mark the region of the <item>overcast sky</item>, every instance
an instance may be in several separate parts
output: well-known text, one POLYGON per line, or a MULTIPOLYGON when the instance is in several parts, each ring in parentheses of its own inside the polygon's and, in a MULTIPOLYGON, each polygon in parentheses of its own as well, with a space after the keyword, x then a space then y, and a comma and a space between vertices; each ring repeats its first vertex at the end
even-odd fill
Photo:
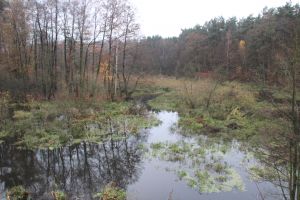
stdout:
MULTIPOLYGON (((257 15, 262 11, 264 7, 277 7, 285 4, 288 0, 130 0, 137 11, 137 19, 141 26, 141 33, 146 36, 159 35, 166 37, 178 36, 183 28, 189 28, 193 27, 197 24, 201 25, 205 22, 217 16, 222 16, 226 19, 230 17, 235 16, 239 18, 246 17, 251 14, 257 15)), ((300 0, 292 0, 292 4, 299 3, 300 0)))

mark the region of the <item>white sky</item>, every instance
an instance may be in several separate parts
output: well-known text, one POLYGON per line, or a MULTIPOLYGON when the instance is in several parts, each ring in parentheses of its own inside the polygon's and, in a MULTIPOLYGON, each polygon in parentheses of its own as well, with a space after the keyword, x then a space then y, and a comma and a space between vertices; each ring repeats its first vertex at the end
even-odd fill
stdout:
MULTIPOLYGON (((251 14, 255 16, 261 12, 266 5, 268 8, 281 6, 290 0, 130 0, 137 11, 137 19, 141 26, 141 33, 146 36, 159 35, 166 37, 179 36, 181 29, 194 27, 195 25, 200 24, 201 25, 207 21, 215 17, 222 16, 226 19, 235 16, 238 18, 246 17, 251 14)), ((300 0, 291 0, 292 4, 299 3, 300 0)))

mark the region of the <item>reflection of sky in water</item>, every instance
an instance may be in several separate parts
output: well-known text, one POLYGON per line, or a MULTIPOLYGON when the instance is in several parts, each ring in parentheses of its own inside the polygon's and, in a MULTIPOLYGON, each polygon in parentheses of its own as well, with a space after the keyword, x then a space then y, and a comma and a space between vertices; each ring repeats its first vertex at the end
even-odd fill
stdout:
MULTIPOLYGON (((201 140, 200 146, 204 145, 222 148, 223 141, 209 141, 206 137, 202 136, 195 138, 188 138, 171 131, 171 127, 177 122, 179 117, 177 113, 164 111, 156 114, 159 119, 162 123, 158 126, 141 132, 143 134, 131 136, 130 138, 118 141, 110 140, 100 145, 82 144, 77 146, 61 148, 53 150, 23 151, 17 149, 11 145, 5 144, 0 145, 0 198, 7 188, 18 185, 24 185, 33 195, 35 199, 50 199, 49 193, 54 190, 61 190, 66 192, 71 199, 92 199, 93 195, 101 190, 104 185, 112 181, 116 182, 118 186, 126 188, 128 193, 128 200, 167 200, 171 194, 173 200, 197 200, 201 199, 222 200, 242 199, 244 200, 257 199, 258 191, 256 185, 250 181, 249 176, 245 169, 245 162, 242 162, 245 156, 243 152, 239 151, 239 143, 234 141, 229 143, 230 144, 222 158, 239 173, 244 182, 246 191, 242 192, 236 189, 231 192, 224 192, 205 194, 200 194, 197 189, 190 188, 184 180, 179 180, 177 173, 173 170, 184 170, 189 171, 190 161, 184 163, 167 161, 153 157, 143 156, 143 152, 140 144, 148 144, 146 148, 150 148, 150 144, 159 142, 168 143, 184 142, 197 144, 201 140)), ((269 183, 259 184, 260 190, 265 193, 269 190, 274 190, 269 183)), ((254 162, 250 158, 249 162, 254 162)), ((211 155, 207 154, 207 158, 211 155)))
POLYGON ((160 125, 161 126, 154 127, 150 129, 150 133, 147 141, 148 143, 165 142, 167 141, 174 142, 178 141, 181 138, 180 135, 174 134, 170 131, 171 126, 178 121, 178 117, 179 118, 177 113, 171 112, 162 111, 157 114, 157 118, 162 122, 160 125))
MULTIPOLYGON (((218 200, 247 199, 252 200, 258 198, 258 190, 256 185, 249 179, 249 175, 245 168, 244 153, 239 150, 239 142, 233 141, 226 145, 221 141, 209 142, 208 138, 201 136, 198 138, 187 138, 177 133, 171 132, 171 126, 178 121, 178 114, 170 112, 161 112, 156 115, 163 122, 160 126, 150 129, 150 134, 147 141, 148 144, 155 143, 161 143, 169 145, 172 143, 177 143, 185 142, 194 144, 196 146, 198 145, 196 141, 201 141, 199 145, 207 146, 213 149, 222 149, 222 147, 226 146, 226 154, 218 153, 211 153, 215 155, 221 154, 222 161, 227 163, 241 176, 245 186, 245 191, 241 191, 235 188, 230 192, 208 193, 200 194, 196 188, 192 189, 184 180, 180 180, 177 175, 178 171, 183 170, 187 172, 191 171, 190 166, 191 162, 184 160, 188 163, 172 162, 166 161, 166 160, 153 157, 150 158, 146 156, 143 166, 144 168, 137 182, 136 182, 128 186, 128 200, 143 200, 164 199, 168 199, 171 195, 173 200, 194 200, 205 199, 218 200)), ((260 190, 265 193, 276 192, 275 188, 269 183, 259 184, 260 190)), ((269 197, 264 199, 274 199, 274 195, 269 197)), ((206 155, 206 159, 210 157, 210 155, 206 155)))

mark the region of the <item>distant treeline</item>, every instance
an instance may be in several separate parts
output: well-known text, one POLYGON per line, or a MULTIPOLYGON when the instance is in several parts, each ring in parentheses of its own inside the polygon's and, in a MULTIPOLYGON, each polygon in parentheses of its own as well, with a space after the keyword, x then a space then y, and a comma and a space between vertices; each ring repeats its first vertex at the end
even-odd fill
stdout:
POLYGON ((294 63, 295 51, 296 47, 299 42, 300 26, 300 14, 299 5, 294 5, 287 3, 286 5, 278 8, 264 9, 262 13, 256 17, 252 16, 238 20, 235 16, 226 20, 222 17, 215 18, 207 22, 203 26, 198 25, 193 28, 183 30, 179 37, 170 38, 164 39, 159 36, 149 37, 141 41, 143 49, 144 68, 151 71, 156 74, 180 76, 184 75, 193 76, 197 76, 198 72, 205 72, 218 71, 232 79, 259 81, 272 84, 276 83, 283 84, 288 71, 288 66, 294 63))
POLYGON ((291 72, 291 66, 297 63, 297 55, 300 31, 300 10, 298 4, 294 5, 288 3, 284 6, 278 8, 264 9, 262 13, 256 17, 250 16, 239 20, 235 17, 227 19, 220 17, 210 20, 202 26, 198 25, 193 28, 183 30, 179 37, 169 38, 164 38, 157 36, 142 38, 138 35, 139 26, 135 20, 135 13, 130 4, 125 0, 31 0, 27 1, 19 0, 0 0, 0 90, 22 91, 26 93, 36 93, 48 99, 53 98, 59 90, 74 96, 86 96, 103 95, 112 100, 118 97, 129 97, 143 74, 198 77, 214 74, 221 74, 228 79, 235 79, 245 81, 258 81, 269 84, 284 85, 291 72))

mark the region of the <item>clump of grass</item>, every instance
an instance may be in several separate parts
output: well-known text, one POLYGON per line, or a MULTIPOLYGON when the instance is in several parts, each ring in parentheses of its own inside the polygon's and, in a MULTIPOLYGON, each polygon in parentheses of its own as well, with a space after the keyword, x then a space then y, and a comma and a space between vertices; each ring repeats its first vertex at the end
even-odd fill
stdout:
POLYGON ((172 111, 176 111, 180 105, 181 104, 179 96, 176 92, 177 91, 172 91, 170 92, 162 93, 162 94, 155 98, 149 101, 148 104, 151 108, 151 109, 156 110, 163 110, 172 111))
POLYGON ((102 192, 96 194, 95 196, 101 200, 125 200, 126 198, 126 191, 114 185, 116 184, 113 183, 111 183, 106 186, 105 187, 102 192))
POLYGON ((179 121, 178 125, 184 129, 186 134, 186 132, 196 133, 200 131, 204 126, 204 121, 200 120, 198 120, 194 117, 189 115, 182 115, 179 121))
POLYGON ((226 176, 221 175, 221 176, 216 177, 216 181, 223 183, 227 181, 228 179, 228 177, 226 176))
POLYGON ((210 178, 210 177, 209 173, 207 171, 201 172, 203 171, 196 171, 195 176, 196 176, 198 180, 201 185, 205 185, 207 180, 208 182, 210 178))
MULTIPOLYGON (((180 161, 180 168, 178 169, 168 170, 176 172, 179 179, 185 181, 187 185, 193 188, 198 188, 199 192, 207 193, 227 191, 230 191, 234 188, 243 189, 244 185, 240 175, 230 166, 224 161, 224 154, 221 153, 219 144, 212 141, 208 138, 199 139, 199 144, 192 143, 188 143, 180 141, 175 143, 156 143, 151 145, 152 155, 150 151, 150 156, 157 157, 165 161, 176 162, 180 161), (182 170, 183 167, 186 170, 182 170)), ((231 145, 223 142, 222 146, 231 145)))
POLYGON ((188 173, 185 171, 180 171, 178 172, 178 176, 180 179, 184 179, 183 178, 188 176, 188 173))
POLYGON ((64 192, 60 191, 54 191, 53 193, 52 191, 52 195, 54 199, 55 200, 66 200, 66 196, 64 192))
POLYGON ((271 180, 269 181, 276 180, 277 180, 276 173, 274 169, 270 167, 263 167, 253 166, 249 168, 250 176, 251 174, 251 179, 255 181, 266 180, 271 180))
POLYGON ((153 143, 149 146, 154 150, 159 150, 165 147, 165 144, 161 142, 157 143, 153 143))
POLYGON ((237 105, 243 108, 243 109, 247 109, 252 108, 256 101, 257 92, 250 87, 246 85, 244 85, 238 82, 226 82, 218 88, 216 92, 215 99, 215 103, 226 103, 228 107, 230 106, 231 108, 236 106, 237 105))
POLYGON ((243 191, 245 190, 245 186, 241 177, 236 171, 232 169, 228 169, 227 171, 229 179, 228 177, 227 181, 222 184, 222 190, 225 191, 230 191, 234 188, 239 189, 237 190, 243 191))
POLYGON ((8 117, 9 113, 9 105, 11 101, 11 94, 10 96, 9 92, 0 92, 0 120, 3 120, 8 117))
POLYGON ((189 177, 187 180, 187 185, 192 188, 195 188, 197 185, 197 181, 194 179, 189 177))
POLYGON ((222 164, 223 163, 215 163, 215 166, 214 164, 213 168, 215 171, 216 172, 220 174, 221 173, 225 172, 225 171, 227 168, 227 166, 222 164))
POLYGON ((178 144, 175 143, 170 145, 169 146, 170 153, 174 154, 178 154, 182 152, 182 151, 178 144))
POLYGON ((21 111, 15 111, 13 117, 13 119, 18 120, 30 119, 32 117, 32 113, 31 112, 21 111))
POLYGON ((16 200, 22 200, 27 199, 28 195, 28 194, 23 186, 16 186, 12 188, 7 192, 7 199, 16 200))

